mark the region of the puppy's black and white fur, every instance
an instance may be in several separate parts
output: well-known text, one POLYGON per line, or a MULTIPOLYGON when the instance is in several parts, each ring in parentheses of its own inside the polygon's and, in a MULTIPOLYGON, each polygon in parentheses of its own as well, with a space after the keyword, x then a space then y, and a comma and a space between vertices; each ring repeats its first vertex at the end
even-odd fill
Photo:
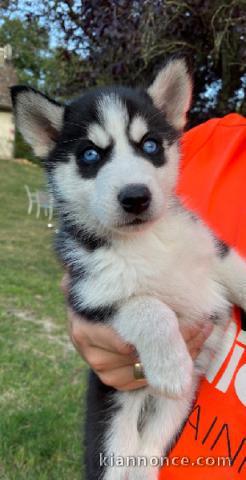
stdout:
POLYGON ((212 353, 218 350, 231 303, 235 303, 246 309, 246 265, 238 253, 223 246, 200 220, 194 221, 194 217, 180 204, 175 194, 179 163, 179 140, 185 121, 191 98, 191 80, 185 63, 181 58, 169 62, 159 73, 147 91, 118 87, 93 89, 64 107, 29 87, 17 86, 11 90, 18 127, 37 155, 44 159, 50 187, 56 203, 61 225, 57 240, 57 251, 71 274, 70 303, 77 312, 87 316, 88 321, 103 322, 113 326, 125 341, 134 344, 144 367, 149 386, 140 390, 128 392, 117 392, 105 385, 92 373, 89 380, 86 434, 86 456, 87 480, 152 480, 157 478, 158 467, 100 467, 99 454, 121 456, 162 456, 180 430, 192 404, 200 375, 207 369, 212 353), (179 329, 180 325, 194 325, 208 318, 217 323, 197 360, 193 363, 179 329))

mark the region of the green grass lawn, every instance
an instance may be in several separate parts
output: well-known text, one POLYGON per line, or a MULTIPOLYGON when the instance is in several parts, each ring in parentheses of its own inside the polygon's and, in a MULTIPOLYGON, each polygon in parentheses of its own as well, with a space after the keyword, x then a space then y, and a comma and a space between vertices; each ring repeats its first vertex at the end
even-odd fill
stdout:
POLYGON ((0 161, 0 480, 76 480, 81 478, 81 427, 83 419, 83 401, 85 388, 86 366, 73 349, 68 337, 63 297, 59 289, 61 270, 52 251, 52 230, 47 228, 47 221, 44 217, 37 220, 34 214, 27 215, 27 202, 24 186, 25 182, 32 188, 43 188, 44 182, 42 171, 39 167, 31 165, 22 165, 14 162, 0 161))

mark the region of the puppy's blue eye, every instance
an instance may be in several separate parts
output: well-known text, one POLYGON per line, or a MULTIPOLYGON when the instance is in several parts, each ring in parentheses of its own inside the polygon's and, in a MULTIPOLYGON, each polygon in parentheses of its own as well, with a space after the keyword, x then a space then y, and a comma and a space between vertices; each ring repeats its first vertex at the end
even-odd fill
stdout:
POLYGON ((155 140, 149 139, 150 140, 145 140, 142 146, 144 152, 151 155, 152 154, 156 154, 159 150, 159 146, 157 142, 155 140))
POLYGON ((85 149, 81 156, 81 160, 88 164, 93 163, 94 163, 100 160, 101 157, 98 151, 92 148, 85 149))

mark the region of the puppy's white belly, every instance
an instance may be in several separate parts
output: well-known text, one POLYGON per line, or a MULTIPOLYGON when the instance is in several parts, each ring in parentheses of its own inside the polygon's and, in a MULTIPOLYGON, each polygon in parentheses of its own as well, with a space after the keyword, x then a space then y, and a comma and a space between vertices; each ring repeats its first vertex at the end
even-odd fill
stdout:
POLYGON ((174 310, 179 317, 185 316, 189 319, 196 319, 215 312, 217 313, 226 308, 225 293, 221 284, 216 281, 215 272, 215 250, 214 243, 209 232, 203 225, 195 224, 183 213, 182 215, 167 217, 164 222, 154 225, 153 229, 126 241, 122 239, 115 240, 111 247, 98 249, 92 253, 69 244, 70 257, 76 264, 90 274, 76 283, 74 293, 78 301, 78 307, 94 309, 110 305, 120 305, 127 301, 134 296, 148 295, 157 298, 174 310))
POLYGON ((178 316, 192 320, 225 310, 228 306, 222 286, 212 278, 210 269, 191 261, 189 268, 186 264, 181 268, 175 270, 175 266, 170 262, 165 261, 165 256, 151 259, 141 257, 140 259, 122 258, 109 252, 96 252, 92 257, 87 268, 90 273, 88 277, 77 282, 74 292, 80 308, 87 307, 94 309, 104 306, 122 304, 132 297, 147 295, 157 298, 174 310, 178 316))

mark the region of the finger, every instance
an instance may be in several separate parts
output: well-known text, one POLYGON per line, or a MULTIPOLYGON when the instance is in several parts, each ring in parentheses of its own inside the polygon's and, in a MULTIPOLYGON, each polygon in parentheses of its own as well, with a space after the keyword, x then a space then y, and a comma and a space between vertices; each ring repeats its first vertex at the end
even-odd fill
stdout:
POLYGON ((193 360, 195 360, 198 356, 201 350, 201 348, 197 348, 196 350, 195 348, 193 349, 189 352, 192 359, 193 360))
POLYGON ((134 377, 133 370, 133 366, 127 366, 116 369, 115 369, 99 375, 102 382, 107 385, 109 386, 113 386, 115 389, 120 390, 125 389, 126 384, 127 385, 134 384, 138 384, 138 382, 134 377))
POLYGON ((189 342, 187 346, 191 356, 194 360, 197 357, 201 350, 204 343, 212 332, 213 328, 213 324, 206 324, 200 332, 189 342))
POLYGON ((131 355, 125 355, 117 353, 113 353, 100 348, 94 347, 89 347, 84 353, 84 357, 87 362, 90 366, 96 373, 105 372, 120 368, 126 366, 132 366, 138 359, 133 359, 131 355))
POLYGON ((87 323, 82 317, 75 313, 72 309, 68 307, 67 309, 67 313, 69 324, 68 323, 69 328, 69 332, 73 342, 79 345, 81 343, 86 339, 87 339, 87 343, 89 343, 89 341, 87 333, 87 323))
POLYGON ((212 325, 211 322, 205 321, 201 322, 199 322, 194 325, 186 325, 180 326, 180 330, 183 337, 186 342, 189 342, 203 331, 210 330, 212 325))
POLYGON ((109 351, 113 353, 119 353, 124 355, 135 354, 135 347, 125 343, 115 331, 110 327, 103 325, 97 324, 87 321, 85 317, 82 317, 76 314, 68 307, 68 315, 70 330, 70 335, 73 342, 77 347, 81 346, 83 348, 86 344, 109 351))
POLYGON ((198 335, 202 329, 204 325, 204 323, 198 323, 200 324, 192 325, 181 325, 180 327, 180 331, 186 343, 188 342, 198 335))
POLYGON ((110 351, 114 353, 119 353, 123 354, 128 355, 135 352, 135 347, 123 341, 119 335, 115 331, 112 327, 101 325, 94 325, 94 329, 90 329, 89 335, 91 341, 91 345, 110 351))

